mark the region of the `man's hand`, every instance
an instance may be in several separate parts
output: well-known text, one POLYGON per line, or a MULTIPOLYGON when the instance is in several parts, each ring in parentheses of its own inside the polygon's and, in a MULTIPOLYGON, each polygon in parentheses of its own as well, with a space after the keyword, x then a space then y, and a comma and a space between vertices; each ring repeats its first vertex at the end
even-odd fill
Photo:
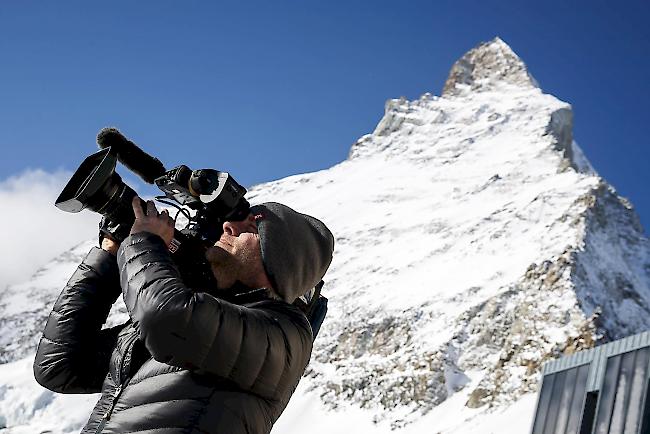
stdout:
POLYGON ((110 253, 114 256, 116 256, 120 243, 111 239, 106 236, 104 236, 102 240, 101 247, 104 250, 110 253))
POLYGON ((130 232, 132 234, 145 231, 155 234, 161 237, 167 246, 172 242, 174 231, 174 221, 169 215, 168 211, 164 210, 159 214, 153 201, 147 201, 147 209, 145 214, 141 205, 141 199, 136 195, 132 201, 132 205, 135 216, 135 221, 130 232))

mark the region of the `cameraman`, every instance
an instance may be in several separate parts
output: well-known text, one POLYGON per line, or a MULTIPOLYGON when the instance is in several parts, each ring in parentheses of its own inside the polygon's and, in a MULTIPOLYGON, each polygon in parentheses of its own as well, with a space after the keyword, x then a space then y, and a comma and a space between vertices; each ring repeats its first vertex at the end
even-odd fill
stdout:
POLYGON ((136 219, 129 235, 120 246, 108 238, 102 240, 102 248, 93 248, 74 273, 55 304, 45 327, 34 362, 35 379, 45 387, 59 393, 102 393, 82 433, 268 433, 286 406, 309 360, 312 347, 312 331, 306 316, 291 303, 320 282, 331 262, 334 242, 332 234, 322 222, 277 203, 267 203, 252 207, 248 219, 223 223, 223 235, 205 254, 217 281, 217 287, 209 292, 194 292, 184 284, 167 248, 173 237, 173 222, 166 211, 159 213, 151 200, 144 212, 137 196, 132 203, 136 219), (128 323, 102 330, 110 309, 121 291, 130 317, 128 323))

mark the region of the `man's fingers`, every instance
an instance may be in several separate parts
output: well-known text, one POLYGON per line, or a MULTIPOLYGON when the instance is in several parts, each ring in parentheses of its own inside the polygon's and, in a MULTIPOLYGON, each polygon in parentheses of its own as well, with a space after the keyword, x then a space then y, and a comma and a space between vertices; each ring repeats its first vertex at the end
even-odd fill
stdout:
POLYGON ((144 217, 144 213, 141 204, 141 199, 136 195, 132 200, 132 205, 134 213, 136 219, 143 219, 144 217))
POLYGON ((169 212, 167 209, 165 209, 160 212, 161 216, 164 217, 165 222, 169 225, 174 225, 174 222, 172 218, 170 217, 169 212))
POLYGON ((153 201, 147 201, 147 215, 150 216, 157 216, 158 214, 157 209, 153 201))

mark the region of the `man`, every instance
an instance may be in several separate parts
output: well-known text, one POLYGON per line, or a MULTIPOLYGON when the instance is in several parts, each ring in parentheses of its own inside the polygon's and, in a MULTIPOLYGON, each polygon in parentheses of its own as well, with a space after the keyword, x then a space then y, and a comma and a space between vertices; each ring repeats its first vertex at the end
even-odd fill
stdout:
POLYGON ((173 234, 173 223, 166 211, 158 213, 153 202, 148 202, 146 212, 140 206, 137 196, 132 203, 136 219, 129 235, 120 246, 106 237, 102 242, 102 249, 94 248, 79 266, 59 297, 47 322, 34 363, 35 378, 43 386, 60 393, 103 393, 81 433, 268 433, 286 406, 309 360, 312 346, 312 331, 306 317, 291 303, 319 282, 332 261, 333 236, 322 222, 276 202, 254 206, 245 221, 224 223, 222 237, 205 253, 218 283, 214 295, 226 294, 229 301, 204 292, 194 292, 183 283, 167 249, 173 234), (120 285, 130 318, 126 324, 101 330, 111 306, 120 294, 120 285))

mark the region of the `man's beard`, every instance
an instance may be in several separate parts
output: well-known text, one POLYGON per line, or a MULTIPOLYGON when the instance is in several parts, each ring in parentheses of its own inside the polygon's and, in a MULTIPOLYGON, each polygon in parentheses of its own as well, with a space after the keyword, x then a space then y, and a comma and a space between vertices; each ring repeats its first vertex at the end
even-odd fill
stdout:
POLYGON ((237 282, 241 265, 235 256, 218 246, 213 246, 207 250, 205 256, 210 264, 213 273, 216 279, 218 289, 226 289, 232 287, 237 282))

